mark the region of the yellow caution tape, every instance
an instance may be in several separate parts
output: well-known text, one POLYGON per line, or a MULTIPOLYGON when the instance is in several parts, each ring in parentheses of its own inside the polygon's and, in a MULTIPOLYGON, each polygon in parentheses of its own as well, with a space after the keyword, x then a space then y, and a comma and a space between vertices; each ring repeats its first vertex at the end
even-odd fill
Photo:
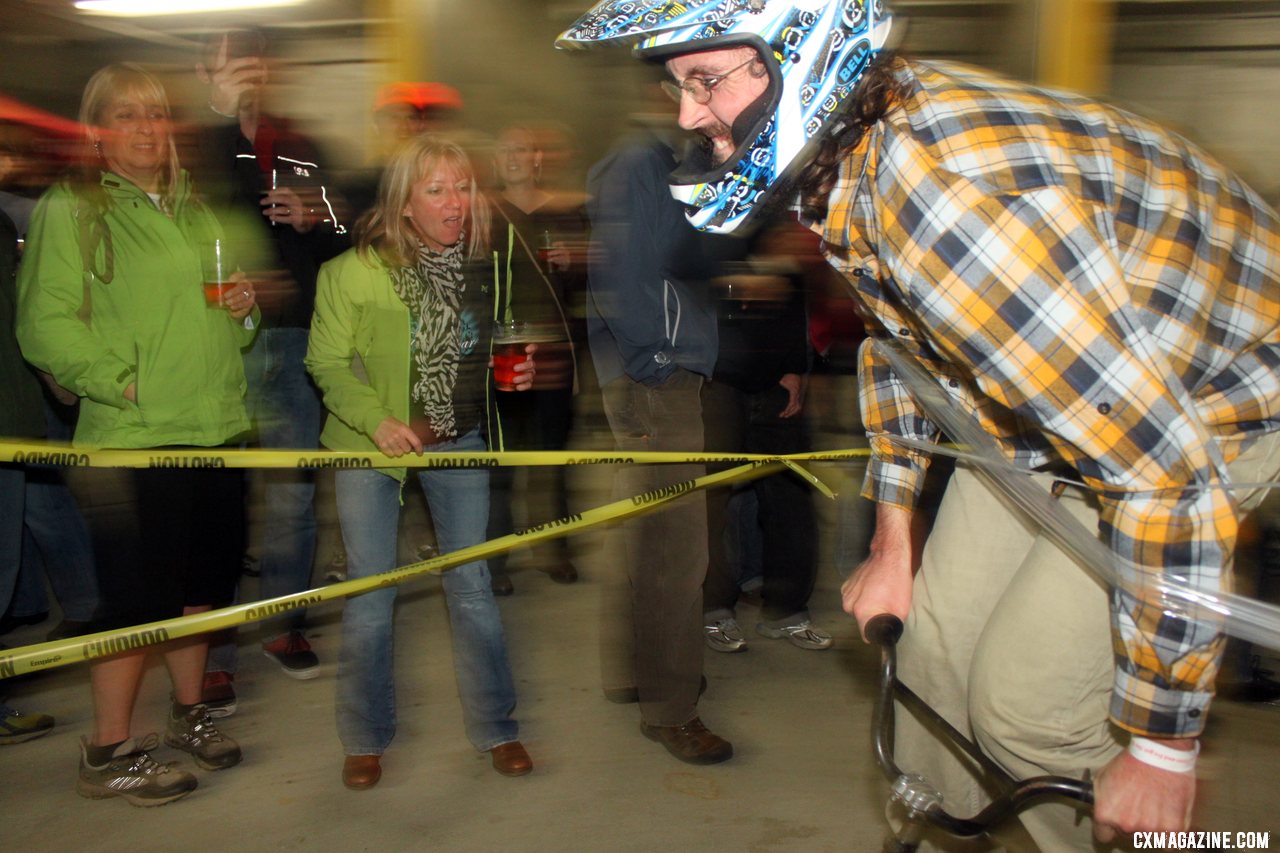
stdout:
MULTIPOLYGON (((354 579, 290 595, 95 634, 11 649, 0 654, 0 679, 100 658, 173 640, 255 622, 299 607, 308 607, 389 586, 539 542, 641 514, 700 489, 761 477, 778 471, 787 463, 765 459, 667 486, 430 559, 365 578, 354 579)), ((236 454, 262 453, 266 451, 232 451, 236 454)), ((461 456, 491 456, 495 454, 457 454, 461 456)), ((640 456, 677 454, 635 454, 638 462, 640 456)))
MULTIPOLYGON (((787 455, 662 452, 572 451, 523 451, 409 454, 392 458, 377 452, 203 448, 189 449, 101 450, 54 443, 0 441, 0 463, 78 467, 137 468, 377 468, 435 468, 603 464, 680 463, 684 464, 770 462, 838 462, 870 456, 867 448, 792 454, 787 455)), ((796 466, 790 466, 812 483, 813 477, 796 466)))

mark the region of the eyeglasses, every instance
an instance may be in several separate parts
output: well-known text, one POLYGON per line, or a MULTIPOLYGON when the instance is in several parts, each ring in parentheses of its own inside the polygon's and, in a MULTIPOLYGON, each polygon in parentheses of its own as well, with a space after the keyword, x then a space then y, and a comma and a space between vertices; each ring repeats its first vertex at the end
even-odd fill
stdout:
POLYGON ((696 104, 704 105, 710 102, 716 88, 730 76, 754 61, 758 58, 753 56, 739 65, 719 75, 698 77, 693 75, 677 83, 670 81, 663 81, 661 85, 666 93, 678 103, 682 100, 683 95, 687 93, 696 104))

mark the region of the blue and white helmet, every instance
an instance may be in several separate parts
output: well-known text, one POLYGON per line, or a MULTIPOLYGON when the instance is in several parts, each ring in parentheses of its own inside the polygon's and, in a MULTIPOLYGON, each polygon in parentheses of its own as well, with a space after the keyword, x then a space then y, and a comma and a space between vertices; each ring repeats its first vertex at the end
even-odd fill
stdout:
POLYGON ((815 148, 875 55, 887 44, 892 18, 880 0, 602 0, 556 40, 561 49, 635 40, 637 57, 658 62, 674 55, 741 45, 756 47, 769 73, 769 87, 759 104, 735 121, 733 130, 737 148, 723 164, 714 165, 707 154, 689 156, 671 176, 673 197, 691 207, 687 218, 697 229, 729 233, 749 222, 768 196, 788 186, 811 158, 815 148))

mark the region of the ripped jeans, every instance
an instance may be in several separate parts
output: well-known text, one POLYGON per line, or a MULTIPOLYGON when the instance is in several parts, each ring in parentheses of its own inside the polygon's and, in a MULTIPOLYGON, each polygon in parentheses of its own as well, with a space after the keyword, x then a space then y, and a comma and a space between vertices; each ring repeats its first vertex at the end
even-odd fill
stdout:
MULTIPOLYGON (((489 569, 484 561, 474 561, 449 570, 442 577, 453 637, 453 660, 467 737, 479 752, 518 739, 518 727, 512 716, 516 700, 500 615, 491 591, 489 569)), ((380 755, 393 739, 396 727, 393 616, 397 587, 391 586, 347 599, 343 615, 343 637, 338 669, 336 716, 339 733, 346 755, 380 755)), ((337 505, 351 580, 388 571, 396 567, 400 484, 392 477, 375 470, 341 470, 335 473, 337 505)), ((441 554, 483 542, 485 538, 489 496, 488 471, 483 469, 410 469, 424 489, 441 554)), ((487 448, 476 430, 456 440, 431 446, 430 451, 482 451, 487 448)))

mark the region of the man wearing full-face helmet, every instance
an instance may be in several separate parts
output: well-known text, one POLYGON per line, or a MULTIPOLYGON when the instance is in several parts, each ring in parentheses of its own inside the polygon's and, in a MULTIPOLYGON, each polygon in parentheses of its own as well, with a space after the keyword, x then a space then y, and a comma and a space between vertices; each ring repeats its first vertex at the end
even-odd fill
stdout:
MULTIPOLYGON (((863 492, 879 506, 870 555, 843 588, 845 608, 861 622, 886 611, 908 620, 898 662, 903 680, 1014 775, 1096 776, 1093 833, 1106 842, 1119 831, 1186 829, 1195 794, 1194 765, 1222 645, 1221 625, 1196 619, 1159 590, 1175 579, 1211 592, 1228 585, 1238 519, 1262 497, 1234 483, 1276 480, 1280 462, 1280 229, 1275 214, 1246 185, 1190 142, 1135 116, 1067 93, 1048 91, 954 64, 904 60, 885 51, 892 18, 877 0, 724 0, 717 2, 602 2, 560 38, 559 46, 630 40, 641 58, 663 62, 682 91, 681 123, 706 139, 701 156, 688 157, 669 181, 695 227, 720 232, 750 227, 770 203, 800 196, 805 217, 876 323, 860 354, 861 404, 873 451, 863 492), (937 409, 922 409, 896 354, 928 370, 955 409, 968 414, 1016 468, 1083 482, 1085 488, 1054 489, 1056 503, 1099 534, 1124 588, 1106 590, 968 467, 959 465, 914 578, 908 529, 928 460, 918 443, 938 440, 937 409)), ((955 812, 973 812, 985 797, 977 780, 899 714, 898 763, 935 781, 955 812)), ((1090 823, 1055 805, 1032 808, 1020 818, 1043 849, 1090 849, 1090 823)))

